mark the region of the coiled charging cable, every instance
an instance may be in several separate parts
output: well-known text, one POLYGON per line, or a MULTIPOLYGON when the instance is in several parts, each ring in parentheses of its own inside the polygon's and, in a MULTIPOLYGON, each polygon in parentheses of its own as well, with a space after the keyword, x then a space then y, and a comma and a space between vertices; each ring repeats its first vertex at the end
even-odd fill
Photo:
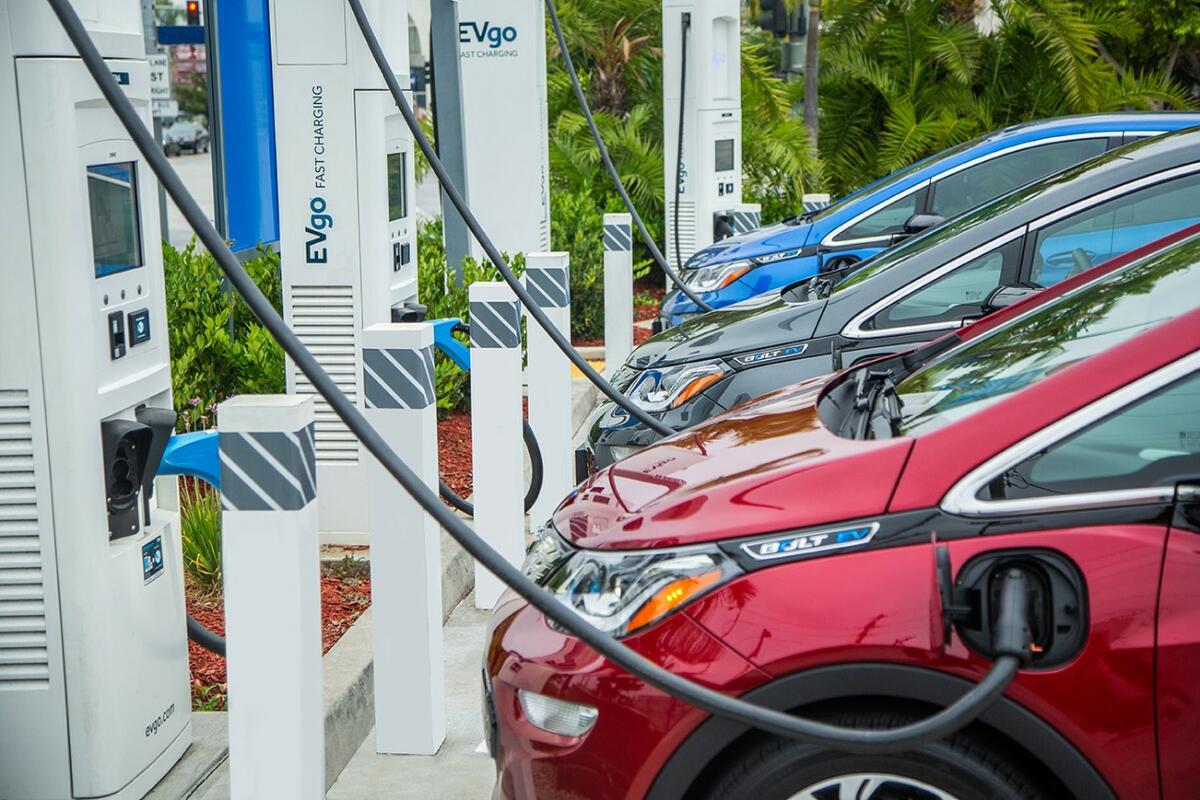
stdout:
MULTIPOLYGON (((547 617, 618 666, 652 686, 715 716, 777 735, 848 752, 871 754, 911 749, 943 737, 970 722, 1000 698, 1029 654, 1028 592, 1007 589, 1000 594, 1004 605, 995 628, 1022 646, 1000 650, 986 676, 950 706, 922 720, 896 728, 881 730, 846 728, 796 716, 731 697, 674 674, 585 622, 496 552, 434 495, 367 421, 361 411, 343 393, 287 325, 240 264, 177 175, 136 110, 123 93, 68 0, 47 0, 88 70, 147 163, 238 293, 348 428, 428 514, 485 567, 547 617), (1025 629, 1015 632, 1009 620, 1017 620, 1025 629)), ((359 0, 347 0, 379 63, 386 64, 359 0)), ((420 130, 389 69, 383 70, 410 128, 420 130)), ((448 193, 458 195, 451 185, 444 185, 448 193)), ((423 150, 429 144, 421 135, 423 150)))

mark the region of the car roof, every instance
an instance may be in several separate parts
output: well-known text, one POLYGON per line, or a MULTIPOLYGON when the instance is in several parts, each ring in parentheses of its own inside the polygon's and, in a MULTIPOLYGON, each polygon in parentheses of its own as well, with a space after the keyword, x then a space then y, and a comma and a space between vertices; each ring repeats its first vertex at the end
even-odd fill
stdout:
MULTIPOLYGON (((886 186, 887 197, 936 176, 949 169, 984 155, 1018 144, 1080 134, 1108 133, 1117 136, 1127 133, 1166 133, 1200 125, 1200 113, 1185 111, 1163 111, 1159 112, 1125 112, 1063 116, 1015 124, 978 137, 971 146, 939 161, 946 149, 933 154, 915 163, 930 162, 928 166, 915 170, 904 179, 886 186)), ((898 172, 909 169, 910 165, 880 178, 842 198, 838 202, 853 198, 853 202, 821 222, 822 229, 835 226, 877 201, 874 195, 898 172)))
POLYGON ((1177 167, 1200 162, 1200 129, 1188 129, 1146 139, 1118 148, 1089 161, 1020 188, 908 241, 894 249, 875 257, 870 265, 893 263, 891 267, 831 295, 814 336, 830 335, 841 330, 849 320, 872 304, 929 272, 995 239, 1049 213, 1133 180, 1177 167))

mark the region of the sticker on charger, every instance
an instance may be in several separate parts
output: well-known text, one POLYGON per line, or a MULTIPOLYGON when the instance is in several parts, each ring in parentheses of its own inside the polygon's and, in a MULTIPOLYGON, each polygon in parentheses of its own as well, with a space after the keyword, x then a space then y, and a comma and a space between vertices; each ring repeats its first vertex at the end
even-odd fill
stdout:
POLYGON ((162 537, 158 536, 142 545, 142 560, 144 584, 149 584, 159 577, 164 572, 164 562, 162 537))
POLYGON ((803 556, 827 552, 866 544, 871 540, 879 527, 879 523, 873 522, 868 525, 849 528, 832 529, 801 534, 778 535, 745 543, 740 546, 744 553, 755 560, 764 561, 793 556, 803 556))

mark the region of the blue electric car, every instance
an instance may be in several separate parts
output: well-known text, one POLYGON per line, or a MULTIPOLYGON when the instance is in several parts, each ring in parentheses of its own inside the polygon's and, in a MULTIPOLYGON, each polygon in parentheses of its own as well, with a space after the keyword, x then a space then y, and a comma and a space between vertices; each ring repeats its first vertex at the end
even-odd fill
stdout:
MULTIPOLYGON (((866 186, 828 206, 755 231, 722 240, 695 253, 684 266, 682 279, 711 306, 718 309, 821 272, 839 269, 880 252, 904 238, 966 212, 1033 180, 1068 168, 1122 144, 1159 133, 1200 125, 1200 114, 1187 112, 1148 112, 1073 116, 1015 125, 943 151, 866 186)), ((701 310, 678 290, 664 298, 658 324, 669 328, 701 310)))

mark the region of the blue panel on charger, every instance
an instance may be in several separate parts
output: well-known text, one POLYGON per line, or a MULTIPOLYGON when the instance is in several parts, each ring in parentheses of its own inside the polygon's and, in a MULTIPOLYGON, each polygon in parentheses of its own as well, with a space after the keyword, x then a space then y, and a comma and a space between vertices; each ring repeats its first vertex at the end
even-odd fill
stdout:
POLYGON ((208 54, 217 83, 219 133, 223 171, 225 222, 223 234, 231 243, 231 249, 240 255, 251 254, 260 245, 276 245, 279 239, 274 110, 268 0, 244 0, 237 3, 209 4, 216 41, 208 54))

